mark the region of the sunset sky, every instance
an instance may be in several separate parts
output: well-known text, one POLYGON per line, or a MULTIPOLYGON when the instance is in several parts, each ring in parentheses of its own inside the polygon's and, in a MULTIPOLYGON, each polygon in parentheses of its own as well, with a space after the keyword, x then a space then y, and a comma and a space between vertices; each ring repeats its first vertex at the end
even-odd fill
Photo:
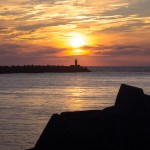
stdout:
POLYGON ((69 65, 73 64, 75 58, 79 59, 79 64, 86 66, 150 66, 150 0, 0 0, 0 65, 22 65, 27 64, 48 65, 69 65))

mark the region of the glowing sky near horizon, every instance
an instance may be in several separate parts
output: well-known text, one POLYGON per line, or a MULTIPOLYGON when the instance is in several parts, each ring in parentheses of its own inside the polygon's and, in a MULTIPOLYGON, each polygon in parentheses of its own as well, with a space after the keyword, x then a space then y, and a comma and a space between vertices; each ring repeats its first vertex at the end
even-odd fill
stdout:
POLYGON ((104 1, 96 0, 31 0, 0 0, 0 65, 12 65, 35 64, 43 64, 70 65, 76 57, 79 59, 81 65, 92 66, 112 65, 116 66, 127 65, 125 66, 146 65, 150 65, 150 45, 149 41, 150 37, 150 0, 102 0, 104 1))

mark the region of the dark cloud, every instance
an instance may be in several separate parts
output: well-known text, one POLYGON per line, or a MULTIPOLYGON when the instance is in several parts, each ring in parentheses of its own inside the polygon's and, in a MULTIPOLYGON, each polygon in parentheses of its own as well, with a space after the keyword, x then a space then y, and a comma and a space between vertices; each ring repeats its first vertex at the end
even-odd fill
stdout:
POLYGON ((24 11, 20 12, 17 10, 10 10, 12 11, 8 10, 6 10, 0 13, 1 16, 10 16, 10 15, 14 16, 18 15, 16 16, 21 15, 25 13, 24 11))
POLYGON ((26 15, 22 17, 18 17, 13 20, 20 21, 27 20, 32 18, 38 15, 39 14, 40 14, 42 13, 39 13, 35 14, 26 15))
POLYGON ((140 46, 113 46, 109 49, 111 50, 105 49, 102 51, 95 53, 97 54, 101 54, 109 56, 126 56, 131 57, 135 55, 136 56, 146 55, 150 55, 150 49, 145 48, 140 46))
POLYGON ((25 44, 27 45, 11 44, 9 43, 5 44, 1 44, 0 47, 0 57, 3 57, 7 55, 17 55, 18 57, 20 56, 35 57, 41 57, 53 54, 60 52, 60 51, 64 49, 60 49, 58 48, 47 46, 40 46, 25 44))
POLYGON ((149 17, 150 15, 150 11, 149 7, 150 5, 150 1, 148 0, 142 0, 144 1, 140 1, 132 3, 127 7, 121 7, 117 9, 108 11, 103 13, 103 15, 109 16, 116 15, 121 15, 125 16, 134 15, 138 15, 142 17, 146 17, 145 16, 149 17))
POLYGON ((37 57, 48 57, 53 54, 55 54, 61 51, 60 50, 60 49, 52 47, 47 46, 43 46, 41 47, 37 48, 39 47, 35 47, 35 51, 30 52, 26 54, 27 56, 34 57, 34 58, 37 57))
POLYGON ((130 56, 134 55, 138 56, 143 55, 147 56, 150 55, 150 48, 142 46, 132 45, 113 45, 109 46, 101 45, 97 45, 92 47, 88 46, 83 47, 83 49, 85 49, 93 51, 96 55, 111 56, 130 56))
MULTIPOLYGON (((118 27, 113 27, 107 28, 101 31, 102 32, 106 32, 110 33, 115 32, 130 32, 137 28, 137 27, 141 28, 139 27, 145 26, 149 26, 150 24, 150 23, 145 23, 141 21, 135 21, 135 23, 133 23, 127 22, 129 23, 118 27)), ((133 20, 132 22, 134 22, 133 20)))
POLYGON ((46 23, 48 24, 44 23, 39 23, 31 25, 20 26, 16 27, 16 30, 25 31, 35 30, 40 28, 52 26, 57 26, 67 24, 64 22, 56 22, 52 23, 46 23))
POLYGON ((15 53, 17 49, 19 49, 21 46, 17 44, 1 44, 0 47, 0 53, 1 55, 6 54, 10 54, 11 53, 12 55, 13 51, 15 53))
MULTIPOLYGON (((49 5, 54 4, 60 0, 32 0, 32 2, 29 2, 29 0, 26 1, 21 2, 20 0, 19 4, 29 4, 29 3, 34 5, 44 3, 49 4, 51 4, 49 5)), ((61 0, 61 2, 65 1, 67 0, 61 0)))
POLYGON ((0 30, 6 30, 8 28, 2 27, 0 27, 0 30))
POLYGON ((49 46, 40 46, 29 44, 19 45, 21 44, 14 44, 8 43, 6 44, 0 44, 0 65, 5 64, 10 65, 14 64, 15 65, 34 64, 45 64, 43 63, 50 64, 56 64, 53 62, 54 63, 50 63, 54 58, 57 59, 57 53, 64 50, 64 49, 57 48, 49 46))
POLYGON ((4 33, 7 32, 8 28, 2 27, 0 27, 0 33, 4 33))
MULTIPOLYGON (((52 4, 58 1, 59 0, 34 0, 34 2, 41 3, 46 2, 52 4)), ((66 0, 62 0, 60 1, 64 1, 66 0)))

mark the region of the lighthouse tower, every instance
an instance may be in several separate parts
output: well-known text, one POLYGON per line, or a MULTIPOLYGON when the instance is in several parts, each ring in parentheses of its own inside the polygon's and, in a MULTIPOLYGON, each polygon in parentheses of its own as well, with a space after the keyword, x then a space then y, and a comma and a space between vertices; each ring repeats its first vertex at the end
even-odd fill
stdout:
POLYGON ((75 66, 78 66, 78 61, 79 60, 75 59, 75 66))

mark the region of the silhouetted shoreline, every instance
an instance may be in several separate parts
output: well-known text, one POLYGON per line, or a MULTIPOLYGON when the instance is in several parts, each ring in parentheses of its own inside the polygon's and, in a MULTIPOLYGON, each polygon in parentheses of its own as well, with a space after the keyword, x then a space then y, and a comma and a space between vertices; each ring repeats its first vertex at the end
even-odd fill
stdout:
POLYGON ((90 71, 87 67, 83 67, 79 65, 62 66, 56 65, 58 66, 52 65, 48 65, 44 66, 43 64, 43 66, 39 65, 26 65, 22 66, 0 66, 0 74, 4 74, 17 73, 54 73, 52 72, 56 73, 54 72, 59 73, 67 73, 71 72, 69 73, 76 72, 90 72, 90 71))

